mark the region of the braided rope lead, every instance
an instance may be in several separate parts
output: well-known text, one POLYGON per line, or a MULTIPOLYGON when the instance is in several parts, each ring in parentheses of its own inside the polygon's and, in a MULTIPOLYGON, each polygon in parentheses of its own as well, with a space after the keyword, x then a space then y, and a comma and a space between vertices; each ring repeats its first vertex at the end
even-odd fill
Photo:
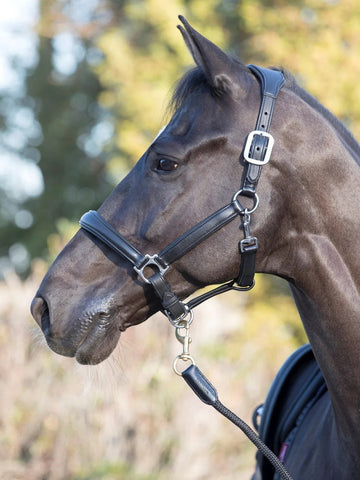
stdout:
POLYGON ((212 406, 235 425, 242 430, 242 431, 256 447, 269 461, 280 475, 283 480, 293 480, 292 478, 278 458, 265 444, 250 426, 221 403, 218 397, 217 391, 196 365, 193 364, 181 373, 181 375, 187 383, 201 400, 205 403, 212 406))
POLYGON ((249 425, 236 415, 230 410, 226 407, 218 400, 212 405, 216 410, 224 416, 239 428, 242 430, 242 431, 256 447, 269 461, 277 471, 280 475, 282 479, 287 480, 292 480, 292 478, 278 458, 266 445, 249 425))

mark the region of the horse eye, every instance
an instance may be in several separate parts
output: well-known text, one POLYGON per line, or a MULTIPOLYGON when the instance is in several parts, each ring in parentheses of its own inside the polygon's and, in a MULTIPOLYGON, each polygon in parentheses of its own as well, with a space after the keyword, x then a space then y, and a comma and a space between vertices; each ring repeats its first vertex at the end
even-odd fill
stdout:
POLYGON ((157 170, 168 172, 175 170, 178 166, 178 163, 170 159, 166 158, 161 158, 158 163, 157 170))

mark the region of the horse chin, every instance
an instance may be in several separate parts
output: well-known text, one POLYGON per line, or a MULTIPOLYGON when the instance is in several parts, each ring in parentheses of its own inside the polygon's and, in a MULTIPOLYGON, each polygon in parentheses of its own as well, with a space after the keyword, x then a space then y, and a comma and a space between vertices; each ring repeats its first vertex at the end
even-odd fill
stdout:
POLYGON ((131 319, 126 321, 117 321, 116 314, 106 315, 103 313, 94 315, 89 322, 90 326, 85 336, 76 349, 75 357, 78 363, 85 365, 95 365, 100 363, 110 356, 118 344, 121 334, 128 328, 144 321, 148 318, 149 312, 147 307, 144 309, 140 309, 131 319))
POLYGON ((95 365, 100 363, 110 356, 117 345, 120 338, 121 333, 118 329, 117 331, 107 332, 101 332, 97 331, 85 339, 85 341, 80 345, 76 351, 75 357, 78 363, 85 365, 95 365))

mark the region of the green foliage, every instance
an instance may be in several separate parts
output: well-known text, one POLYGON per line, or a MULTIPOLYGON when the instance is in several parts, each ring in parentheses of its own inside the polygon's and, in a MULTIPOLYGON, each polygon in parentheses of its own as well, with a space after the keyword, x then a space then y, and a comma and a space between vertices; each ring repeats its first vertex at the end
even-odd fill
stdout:
POLYGON ((358 60, 360 40, 358 33, 358 25, 360 17, 360 4, 354 0, 347 1, 329 0, 309 0, 265 2, 260 0, 238 2, 238 11, 241 17, 246 19, 246 28, 250 34, 245 43, 246 49, 251 54, 250 62, 265 64, 280 65, 291 71, 305 88, 351 128, 356 137, 360 137, 360 107, 358 99, 356 78, 358 78, 360 66, 358 60))

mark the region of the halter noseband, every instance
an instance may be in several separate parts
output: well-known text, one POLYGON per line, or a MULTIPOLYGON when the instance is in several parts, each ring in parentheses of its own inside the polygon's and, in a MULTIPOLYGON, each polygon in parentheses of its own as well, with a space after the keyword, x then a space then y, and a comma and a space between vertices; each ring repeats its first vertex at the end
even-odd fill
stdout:
POLYGON ((160 299, 164 312, 175 326, 193 308, 209 298, 232 289, 241 290, 248 290, 253 287, 254 281, 256 254, 258 246, 256 237, 252 236, 250 232, 250 222, 251 214, 256 210, 259 201, 256 191, 262 168, 269 161, 274 141, 269 131, 276 99, 280 90, 285 83, 285 78, 281 71, 267 69, 253 65, 247 66, 259 80, 261 87, 262 99, 255 130, 249 133, 244 148, 245 169, 240 190, 233 196, 232 201, 203 220, 173 241, 158 254, 153 255, 143 254, 138 250, 95 211, 90 211, 84 214, 80 221, 80 226, 100 240, 118 254, 132 264, 135 271, 145 283, 151 284, 160 299), (244 231, 244 239, 239 242, 239 249, 241 257, 240 271, 237 278, 189 301, 186 305, 173 293, 170 286, 164 278, 171 264, 183 256, 207 238, 233 220, 239 214, 242 218, 242 223, 244 231), (243 208, 238 199, 241 195, 251 197, 254 203, 251 209, 243 208), (144 272, 148 266, 151 273, 148 278, 144 272))

